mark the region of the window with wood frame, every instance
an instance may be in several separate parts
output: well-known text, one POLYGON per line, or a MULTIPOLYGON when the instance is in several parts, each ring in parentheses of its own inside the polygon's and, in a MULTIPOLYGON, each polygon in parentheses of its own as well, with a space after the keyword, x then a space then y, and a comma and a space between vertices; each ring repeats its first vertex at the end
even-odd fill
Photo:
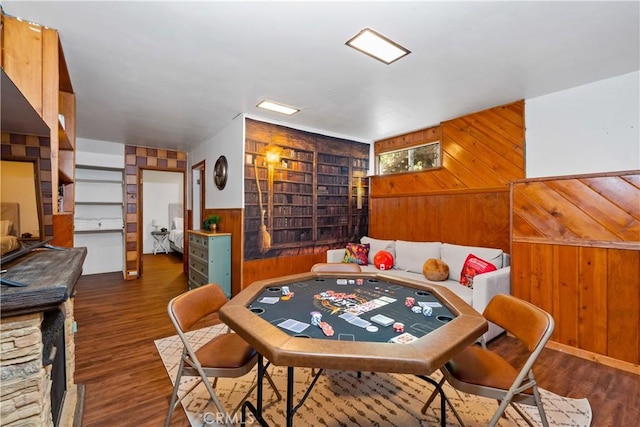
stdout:
POLYGON ((440 167, 440 142, 436 141, 418 146, 382 153, 377 156, 378 175, 383 175, 404 172, 422 171, 440 167))

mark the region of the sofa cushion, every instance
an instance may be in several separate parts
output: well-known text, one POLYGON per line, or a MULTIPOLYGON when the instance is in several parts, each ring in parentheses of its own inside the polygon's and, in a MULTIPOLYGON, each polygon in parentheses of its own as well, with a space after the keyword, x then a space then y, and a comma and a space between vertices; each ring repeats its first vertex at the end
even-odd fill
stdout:
MULTIPOLYGON (((415 273, 398 270, 392 270, 387 273, 382 273, 394 277, 398 277, 424 283, 445 287, 464 300, 469 305, 473 306, 473 294, 474 290, 460 285, 457 279, 455 280, 447 280, 439 282, 427 280, 422 273, 415 273)), ((365 271, 373 266, 368 266, 363 268, 363 271, 365 271)))
POLYGON ((423 273, 426 278, 433 281, 442 281, 446 280, 449 276, 449 269, 448 265, 441 260, 436 258, 430 258, 424 263, 423 268, 423 273))
POLYGON ((443 243, 441 250, 441 258, 449 267, 451 280, 459 281, 461 271, 467 257, 472 253, 478 257, 492 264, 498 269, 502 268, 502 257, 503 251, 499 249, 480 247, 465 246, 443 243))
POLYGON ((396 258, 395 256, 396 269, 418 273, 422 273, 425 261, 432 258, 439 259, 441 258, 441 249, 442 243, 438 242, 414 242, 398 240, 395 242, 396 258))
POLYGON ((360 240, 362 244, 369 244, 370 246, 368 258, 368 264, 374 264, 373 258, 377 252, 384 250, 390 252, 396 260, 395 241, 393 240, 384 240, 374 239, 367 236, 363 236, 360 240))
POLYGON ((461 272, 460 279, 460 283, 470 288, 473 288, 473 280, 476 275, 481 274, 492 271, 496 271, 496 267, 492 264, 482 259, 477 257, 473 254, 470 254, 465 261, 461 272))
POLYGON ((345 249, 345 255, 342 263, 355 263, 359 265, 368 265, 369 244, 364 244, 348 243, 345 249))
POLYGON ((473 307, 473 302, 474 290, 465 286, 461 286, 457 280, 447 280, 440 282, 434 282, 436 285, 445 287, 451 291, 457 296, 464 300, 465 302, 473 307))

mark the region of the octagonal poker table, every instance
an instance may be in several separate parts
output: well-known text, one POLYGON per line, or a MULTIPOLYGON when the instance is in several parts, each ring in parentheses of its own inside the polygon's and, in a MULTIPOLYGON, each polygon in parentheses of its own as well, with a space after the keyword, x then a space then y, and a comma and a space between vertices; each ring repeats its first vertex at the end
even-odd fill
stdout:
POLYGON ((288 367, 286 414, 288 427, 293 425, 293 415, 302 405, 324 369, 346 370, 414 374, 434 385, 441 394, 441 423, 445 426, 444 395, 442 388, 428 376, 438 369, 458 352, 475 342, 489 327, 483 316, 446 288, 398 278, 380 273, 343 273, 311 272, 258 281, 243 290, 219 310, 220 319, 256 349, 259 354, 257 402, 255 406, 248 402, 243 405, 243 418, 246 410, 250 410, 262 425, 267 425, 262 416, 262 385, 266 358, 271 364, 288 367), (293 376, 295 367, 316 368, 317 372, 308 389, 297 406, 293 408, 293 376))

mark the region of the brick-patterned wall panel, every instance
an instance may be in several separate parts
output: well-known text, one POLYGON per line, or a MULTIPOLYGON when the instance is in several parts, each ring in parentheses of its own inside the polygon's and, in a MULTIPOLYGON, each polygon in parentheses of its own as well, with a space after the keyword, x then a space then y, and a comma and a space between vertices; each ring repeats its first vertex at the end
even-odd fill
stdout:
POLYGON ((52 184, 50 139, 47 137, 29 136, 14 134, 3 132, 1 135, 1 154, 2 158, 14 157, 37 161, 39 165, 39 176, 41 188, 41 201, 43 210, 42 215, 44 234, 45 237, 53 237, 53 196, 54 196, 52 184))
MULTIPOLYGON (((142 169, 149 169, 186 172, 187 166, 187 156, 186 152, 143 147, 131 145, 125 145, 126 159, 126 178, 125 203, 126 207, 125 218, 126 223, 125 230, 125 279, 137 279, 141 271, 140 262, 142 238, 141 231, 138 226, 139 198, 139 182, 142 169)), ((152 197, 150 194, 145 197, 152 197)))
POLYGON ((550 312, 557 323, 552 341, 594 354, 595 360, 600 355, 637 365, 640 359, 640 171, 618 173, 533 179, 512 184, 512 293, 550 312))
MULTIPOLYGON (((408 195, 441 191, 506 187, 512 180, 525 178, 524 167, 524 100, 513 103, 493 108, 444 122, 440 125, 441 135, 442 160, 440 168, 422 172, 403 173, 384 176, 375 176, 371 178, 371 196, 408 195)), ((415 145, 416 141, 422 138, 426 142, 432 140, 437 131, 427 132, 423 130, 394 138, 410 141, 410 145, 415 145)), ((376 143, 376 149, 388 146, 390 140, 384 140, 382 145, 376 143)))

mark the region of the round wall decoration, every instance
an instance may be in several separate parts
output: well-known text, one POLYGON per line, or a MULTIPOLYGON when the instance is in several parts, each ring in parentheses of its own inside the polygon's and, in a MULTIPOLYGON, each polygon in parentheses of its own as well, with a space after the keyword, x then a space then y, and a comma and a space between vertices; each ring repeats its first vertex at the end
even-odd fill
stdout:
POLYGON ((227 160, 225 156, 220 156, 217 160, 215 164, 214 171, 214 180, 216 187, 220 190, 224 189, 227 181, 228 169, 228 164, 227 160))

